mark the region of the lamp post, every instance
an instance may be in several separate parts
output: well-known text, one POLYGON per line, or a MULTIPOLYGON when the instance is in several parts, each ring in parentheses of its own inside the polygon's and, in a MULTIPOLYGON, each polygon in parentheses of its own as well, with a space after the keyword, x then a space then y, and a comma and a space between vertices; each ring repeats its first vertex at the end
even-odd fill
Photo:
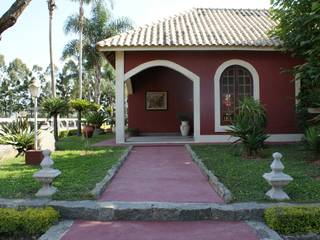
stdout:
POLYGON ((31 83, 29 86, 29 90, 32 97, 34 101, 34 110, 35 134, 35 150, 39 149, 38 148, 38 142, 37 136, 38 128, 37 121, 38 103, 38 98, 40 94, 40 85, 38 81, 34 78, 33 78, 31 83))

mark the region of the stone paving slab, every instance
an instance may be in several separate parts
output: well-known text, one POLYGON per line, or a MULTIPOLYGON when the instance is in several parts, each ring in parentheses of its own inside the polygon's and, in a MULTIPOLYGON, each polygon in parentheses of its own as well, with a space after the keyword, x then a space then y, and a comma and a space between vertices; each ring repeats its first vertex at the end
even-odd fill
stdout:
POLYGON ((194 162, 184 146, 152 146, 148 147, 134 147, 131 152, 126 161, 100 199, 102 201, 117 201, 140 202, 156 201, 159 202, 188 202, 211 203, 223 203, 223 201, 213 189, 198 167, 194 162))
POLYGON ((135 222, 133 221, 129 222, 125 221, 119 222, 104 222, 82 221, 76 221, 71 228, 62 238, 62 240, 99 240, 103 239, 114 240, 141 240, 145 239, 152 240, 259 240, 260 238, 256 232, 244 222, 216 222, 212 221, 192 222, 135 222))

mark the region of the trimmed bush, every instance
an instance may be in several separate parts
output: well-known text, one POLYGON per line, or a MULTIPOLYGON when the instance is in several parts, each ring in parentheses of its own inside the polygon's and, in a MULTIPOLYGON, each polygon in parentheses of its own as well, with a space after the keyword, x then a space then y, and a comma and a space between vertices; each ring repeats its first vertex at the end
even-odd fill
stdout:
POLYGON ((63 137, 73 136, 77 135, 77 129, 71 129, 73 130, 69 130, 61 131, 59 134, 59 138, 65 138, 63 137))
POLYGON ((51 207, 45 208, 30 208, 23 210, 12 209, 0 208, 0 236, 26 236, 33 237, 38 236, 44 233, 54 224, 58 221, 59 217, 59 213, 51 207))
POLYGON ((266 223, 273 229, 278 232, 285 235, 290 234, 318 233, 320 233, 320 208, 314 207, 275 207, 266 210, 264 215, 266 223))

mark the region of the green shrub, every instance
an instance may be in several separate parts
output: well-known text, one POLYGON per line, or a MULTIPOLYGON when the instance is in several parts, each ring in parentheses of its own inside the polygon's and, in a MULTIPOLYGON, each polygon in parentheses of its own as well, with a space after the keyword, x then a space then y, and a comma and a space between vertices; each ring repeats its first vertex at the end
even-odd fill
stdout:
POLYGON ((29 208, 25 210, 10 209, 6 209, 0 208, 0 235, 11 236, 21 236, 25 237, 27 236, 31 237, 38 236, 44 233, 54 224, 58 221, 59 217, 59 213, 51 207, 45 208, 29 208))
POLYGON ((77 135, 77 129, 71 129, 73 130, 69 130, 61 131, 59 134, 59 138, 63 138, 69 136, 73 136, 77 135))
POLYGON ((307 145, 308 148, 312 151, 313 151, 318 154, 320 153, 320 126, 313 126, 308 128, 307 128, 305 132, 305 141, 307 145))
POLYGON ((266 117, 266 113, 262 105, 258 102, 251 98, 246 98, 242 101, 241 101, 233 120, 232 125, 228 131, 232 136, 239 138, 235 143, 241 142, 245 150, 247 157, 255 157, 258 152, 263 148, 265 140, 269 137, 265 133, 267 122, 266 117))
POLYGON ((314 207, 275 207, 266 210, 264 215, 266 223, 273 229, 278 232, 282 234, 293 234, 316 233, 320 233, 320 208, 314 207))

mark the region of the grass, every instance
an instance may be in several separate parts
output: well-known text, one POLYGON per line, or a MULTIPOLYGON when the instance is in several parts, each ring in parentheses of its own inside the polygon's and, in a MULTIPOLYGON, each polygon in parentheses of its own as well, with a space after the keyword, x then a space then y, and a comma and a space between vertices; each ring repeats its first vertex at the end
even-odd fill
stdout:
POLYGON ((272 162, 272 152, 280 152, 285 156, 282 160, 285 167, 284 172, 292 176, 295 179, 284 189, 294 202, 315 202, 320 200, 320 166, 311 163, 308 160, 312 154, 304 149, 301 145, 285 145, 269 146, 264 150, 262 159, 250 160, 242 158, 241 155, 235 153, 233 148, 229 145, 194 145, 192 148, 204 162, 207 167, 219 178, 221 182, 227 186, 233 194, 234 202, 255 201, 268 201, 264 194, 271 188, 268 184, 262 177, 263 174, 271 171, 270 166, 272 162))
POLYGON ((112 138, 115 136, 112 134, 106 134, 102 135, 97 135, 92 138, 88 139, 84 138, 85 137, 74 136, 66 137, 59 140, 56 144, 56 149, 59 150, 84 150, 92 148, 91 145, 101 141, 107 140, 112 138))
MULTIPOLYGON (((96 148, 87 146, 84 140, 80 137, 73 136, 62 139, 57 145, 58 150, 51 155, 55 163, 54 168, 59 169, 62 173, 55 181, 53 185, 57 187, 59 192, 54 195, 54 199, 65 200, 76 200, 91 199, 92 197, 89 193, 95 186, 95 184, 103 179, 107 172, 118 160, 124 151, 124 147, 110 147, 96 148)), ((23 156, 15 159, 5 161, 0 167, 0 197, 7 198, 34 198, 34 194, 39 190, 40 184, 35 181, 32 176, 40 167, 29 166, 25 165, 23 156)), ((109 135, 101 135, 89 140, 89 144, 95 143, 113 137, 109 135)))

